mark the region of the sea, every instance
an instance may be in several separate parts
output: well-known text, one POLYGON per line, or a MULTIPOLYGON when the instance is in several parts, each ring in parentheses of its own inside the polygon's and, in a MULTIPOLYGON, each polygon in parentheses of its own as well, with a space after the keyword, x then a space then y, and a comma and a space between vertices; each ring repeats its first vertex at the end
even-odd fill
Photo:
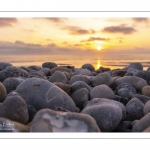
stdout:
POLYGON ((92 55, 88 55, 84 54, 86 55, 1 55, 0 58, 0 62, 8 62, 17 67, 24 66, 26 67, 35 65, 38 66, 43 66, 41 65, 45 62, 54 62, 59 66, 63 66, 68 65, 76 67, 74 68, 79 68, 83 66, 81 65, 88 63, 92 64, 97 70, 99 67, 103 67, 113 69, 119 69, 123 68, 133 62, 141 62, 145 71, 149 66, 150 68, 150 54, 107 54, 92 55))

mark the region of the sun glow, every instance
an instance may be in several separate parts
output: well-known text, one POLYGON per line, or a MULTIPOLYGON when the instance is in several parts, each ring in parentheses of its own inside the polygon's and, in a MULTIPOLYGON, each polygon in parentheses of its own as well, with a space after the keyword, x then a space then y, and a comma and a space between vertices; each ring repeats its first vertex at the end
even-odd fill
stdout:
POLYGON ((98 52, 99 51, 100 51, 102 47, 99 45, 97 47, 98 52))

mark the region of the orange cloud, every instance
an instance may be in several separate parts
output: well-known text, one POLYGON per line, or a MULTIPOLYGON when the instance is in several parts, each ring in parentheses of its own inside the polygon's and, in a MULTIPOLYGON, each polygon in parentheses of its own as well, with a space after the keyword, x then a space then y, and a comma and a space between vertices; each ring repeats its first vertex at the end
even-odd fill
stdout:
POLYGON ((15 18, 0 18, 0 27, 9 27, 14 26, 12 25, 18 22, 19 21, 15 18))
POLYGON ((129 27, 123 24, 118 26, 113 26, 105 27, 102 31, 102 32, 115 33, 129 34, 131 34, 137 31, 132 27, 129 27))
POLYGON ((89 39, 80 41, 80 42, 84 42, 97 41, 109 41, 111 39, 107 38, 95 37, 90 37, 89 39))

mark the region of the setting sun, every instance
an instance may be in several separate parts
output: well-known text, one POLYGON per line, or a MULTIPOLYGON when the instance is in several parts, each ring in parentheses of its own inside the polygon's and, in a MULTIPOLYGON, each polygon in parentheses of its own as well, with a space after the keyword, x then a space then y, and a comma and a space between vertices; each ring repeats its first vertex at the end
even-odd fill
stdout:
POLYGON ((97 47, 98 52, 99 51, 101 50, 101 46, 99 44, 97 47))

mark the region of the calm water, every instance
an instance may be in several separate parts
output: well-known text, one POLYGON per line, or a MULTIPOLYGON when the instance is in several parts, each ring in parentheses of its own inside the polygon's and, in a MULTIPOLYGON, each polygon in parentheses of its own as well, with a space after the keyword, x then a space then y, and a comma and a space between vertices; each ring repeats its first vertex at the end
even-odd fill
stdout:
POLYGON ((76 68, 80 68, 83 64, 88 63, 90 63, 94 65, 95 69, 97 69, 101 66, 106 67, 108 67, 112 69, 118 68, 122 68, 132 62, 141 62, 143 65, 145 70, 146 69, 149 67, 150 67, 150 54, 139 54, 130 55, 124 54, 102 54, 100 55, 82 55, 78 56, 68 55, 70 56, 62 55, 45 55, 47 56, 41 55, 33 55, 27 56, 23 55, 17 56, 10 56, 6 55, 4 56, 0 56, 0 61, 3 62, 9 62, 18 67, 19 66, 25 66, 36 65, 41 66, 43 62, 54 62, 58 64, 59 65, 72 65, 76 67, 76 68))

